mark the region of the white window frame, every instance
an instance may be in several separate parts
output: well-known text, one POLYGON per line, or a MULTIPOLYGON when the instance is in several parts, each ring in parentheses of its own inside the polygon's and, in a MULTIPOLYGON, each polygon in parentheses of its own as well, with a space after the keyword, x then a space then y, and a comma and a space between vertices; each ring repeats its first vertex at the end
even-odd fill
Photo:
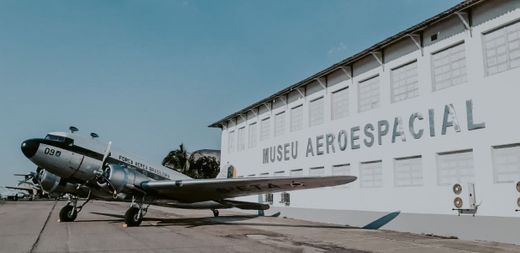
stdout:
MULTIPOLYGON (((489 30, 482 33, 482 47, 484 63, 484 69, 486 76, 489 76, 497 74, 513 69, 520 67, 520 65, 516 66, 511 66, 512 59, 511 58, 511 51, 515 50, 515 53, 520 53, 520 45, 517 45, 517 48, 513 49, 511 47, 512 45, 510 37, 513 37, 509 32, 508 28, 515 26, 520 26, 520 20, 516 20, 514 21, 489 30), (490 36, 491 34, 500 31, 504 33, 505 47, 505 54, 504 52, 505 60, 505 68, 501 70, 498 69, 498 64, 490 67, 497 67, 497 72, 490 73, 489 58, 489 54, 487 40, 487 36, 490 36)), ((520 43, 520 35, 513 41, 519 43, 520 43)), ((520 55, 514 59, 517 61, 519 61, 520 55)), ((499 36, 493 38, 496 40, 499 36)), ((496 47, 493 49, 497 49, 496 47)))
POLYGON ((285 111, 281 111, 283 112, 276 113, 274 117, 274 132, 273 136, 276 137, 282 136, 285 134, 286 122, 286 113, 285 111))
POLYGON ((263 118, 260 122, 260 141, 262 141, 269 140, 271 136, 271 117, 265 117, 267 118, 263 118), (264 128, 265 126, 265 130, 264 128))
MULTIPOLYGON (((466 83, 467 83, 467 68, 466 45, 463 40, 458 42, 431 53, 430 57, 431 59, 430 63, 431 67, 431 75, 432 91, 439 91, 466 83), (457 61, 449 60, 449 64, 443 63, 436 67, 436 62, 435 56, 449 51, 461 46, 464 57, 463 58, 463 67, 457 68, 453 68, 453 66, 457 61), (449 80, 450 84, 446 86, 441 87, 437 86, 443 82, 438 81, 439 76, 436 72, 437 69, 440 73, 441 68, 450 69, 442 74, 450 77, 442 80, 441 81, 449 80), (456 76, 453 76, 456 71, 464 72, 456 76)), ((450 59, 455 56, 452 54, 448 54, 450 59)), ((456 65, 460 64, 459 61, 456 65)))
POLYGON ((321 166, 317 167, 313 167, 309 168, 309 176, 321 176, 325 175, 325 167, 321 166))
MULTIPOLYGON (((381 188, 384 186, 383 179, 383 168, 382 160, 376 160, 372 161, 360 162, 359 170, 360 184, 361 188, 381 188), (362 166, 367 164, 379 164, 379 169, 375 174, 375 170, 370 173, 366 173, 367 169, 362 166), (368 176, 372 177, 371 181, 367 181, 367 176, 368 176), (375 180, 378 178, 375 178, 379 176, 379 180, 375 180)), ((372 169, 374 168, 369 168, 372 169)))
POLYGON ((234 129, 228 132, 228 153, 231 153, 235 151, 235 131, 234 129))
POLYGON ((437 184, 441 186, 448 185, 456 183, 474 183, 475 179, 475 164, 473 150, 471 149, 463 149, 465 150, 460 150, 444 152, 437 153, 436 157, 437 173, 437 184), (462 154, 464 153, 470 153, 472 161, 471 175, 467 176, 468 175, 461 175, 461 171, 464 170, 459 166, 455 166, 457 169, 452 172, 448 172, 453 175, 450 177, 446 177, 447 179, 451 179, 451 182, 441 182, 441 173, 440 160, 442 156, 449 155, 462 154))
POLYGON ((335 120, 345 118, 349 116, 349 107, 350 99, 349 94, 350 96, 349 86, 344 87, 331 92, 330 96, 331 116, 331 120, 335 120), (338 107, 337 106, 342 104, 337 102, 335 99, 336 95, 342 93, 340 92, 345 92, 344 96, 346 96, 346 103, 344 103, 345 107, 344 108, 338 107))
POLYGON ((245 140, 246 140, 245 135, 245 126, 241 126, 243 127, 238 128, 237 135, 237 149, 238 151, 242 151, 245 150, 246 145, 245 140))
POLYGON ((257 140, 258 134, 257 135, 258 129, 258 123, 256 122, 252 122, 254 123, 250 123, 248 129, 248 148, 255 148, 257 144, 257 140))
POLYGON ((290 130, 291 132, 295 132, 303 129, 304 125, 304 120, 303 116, 304 116, 303 108, 303 104, 301 104, 291 108, 290 113, 290 130), (295 122, 294 114, 295 110, 299 110, 300 115, 299 116, 300 118, 298 122, 295 122))
MULTIPOLYGON (((423 163, 421 154, 416 156, 401 157, 395 158, 393 159, 394 163, 394 185, 397 187, 412 187, 423 186, 424 182, 423 173, 423 163), (402 161, 406 161, 408 162, 412 160, 413 158, 413 160, 418 159, 418 162, 419 168, 407 168, 410 170, 406 172, 410 174, 408 178, 409 182, 403 184, 402 181, 398 180, 398 177, 403 173, 398 171, 399 166, 397 165, 402 161), (414 177, 414 173, 419 173, 420 177, 414 177)), ((411 164, 406 164, 409 165, 411 164)))
POLYGON ((367 78, 359 81, 358 84, 358 112, 360 113, 376 109, 381 106, 381 75, 377 74, 367 78), (376 85, 377 88, 371 87, 370 91, 375 93, 369 96, 368 97, 366 93, 362 93, 367 85, 376 85), (371 102, 369 107, 367 104, 361 104, 367 102, 371 102), (377 101, 369 101, 374 99, 377 98, 377 101), (365 99, 370 100, 365 102, 365 99), (374 84, 371 82, 377 82, 374 84))
POLYGON ((519 152, 517 160, 515 161, 517 166, 516 171, 509 172, 499 171, 498 165, 497 162, 497 150, 512 149, 512 148, 516 149, 520 149, 520 143, 512 143, 514 144, 510 144, 502 145, 492 146, 491 150, 492 152, 493 172, 494 178, 494 183, 498 184, 503 183, 510 183, 520 181, 520 150, 517 152, 519 152), (504 175, 509 175, 508 180, 500 180, 500 174, 504 175))
POLYGON ((316 126, 321 125, 324 123, 325 119, 325 100, 324 96, 320 96, 318 97, 313 99, 309 101, 308 113, 309 117, 309 127, 313 127, 316 126), (313 115, 313 106, 317 106, 317 101, 320 101, 321 105, 321 109, 320 111, 316 111, 317 115, 313 115))
POLYGON ((400 65, 391 69, 390 76, 391 102, 395 103, 413 98, 419 96, 419 77, 418 68, 419 68, 417 59, 408 62, 400 65), (413 65, 415 65, 415 72, 412 72, 409 68, 413 65), (397 89, 401 89, 405 90, 404 92, 396 93, 397 89), (397 97, 401 95, 405 95, 402 99, 397 97), (400 79, 396 79, 398 74, 400 79), (398 84, 399 82, 399 86, 395 86, 398 84), (404 84, 402 83, 404 80, 404 84))

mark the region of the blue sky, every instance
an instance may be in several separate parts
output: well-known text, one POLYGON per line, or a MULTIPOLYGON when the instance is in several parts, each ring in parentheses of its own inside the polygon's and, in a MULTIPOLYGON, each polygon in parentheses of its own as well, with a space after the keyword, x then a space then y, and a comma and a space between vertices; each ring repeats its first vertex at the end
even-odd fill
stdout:
POLYGON ((0 185, 16 184, 13 173, 34 170, 35 166, 20 153, 20 143, 27 138, 41 137, 51 131, 65 131, 71 125, 77 126, 83 134, 97 132, 103 140, 112 140, 115 145, 157 163, 171 150, 183 143, 191 150, 206 148, 220 148, 220 130, 206 127, 225 116, 313 74, 396 33, 436 14, 456 4, 456 0, 326 0, 283 0, 252 1, 246 0, 206 1, 170 0, 140 1, 102 0, 82 1, 56 0, 50 1, 0 0, 0 160, 0 185))

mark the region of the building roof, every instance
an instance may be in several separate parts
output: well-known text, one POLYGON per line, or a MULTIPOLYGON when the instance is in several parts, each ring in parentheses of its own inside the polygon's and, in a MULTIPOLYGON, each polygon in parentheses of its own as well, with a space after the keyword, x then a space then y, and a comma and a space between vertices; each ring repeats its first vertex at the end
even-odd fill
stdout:
POLYGON ((451 8, 436 15, 422 22, 394 35, 376 44, 333 65, 286 88, 270 96, 252 104, 217 121, 208 126, 222 128, 223 123, 239 115, 244 114, 253 109, 264 104, 272 101, 279 97, 307 84, 316 79, 331 73, 343 67, 348 66, 374 52, 377 52, 388 46, 397 42, 407 36, 419 33, 428 27, 445 19, 455 14, 487 0, 466 0, 456 5, 451 8))

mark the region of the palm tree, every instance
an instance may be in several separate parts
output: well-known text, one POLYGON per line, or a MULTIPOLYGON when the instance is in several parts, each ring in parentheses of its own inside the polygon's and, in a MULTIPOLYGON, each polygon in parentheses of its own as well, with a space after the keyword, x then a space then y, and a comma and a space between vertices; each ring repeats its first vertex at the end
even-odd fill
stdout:
POLYGON ((220 170, 220 164, 214 157, 208 156, 197 156, 189 155, 183 144, 181 144, 178 149, 169 152, 167 156, 163 159, 162 164, 164 166, 175 170, 193 178, 199 179, 210 178, 215 178, 218 174, 220 170))

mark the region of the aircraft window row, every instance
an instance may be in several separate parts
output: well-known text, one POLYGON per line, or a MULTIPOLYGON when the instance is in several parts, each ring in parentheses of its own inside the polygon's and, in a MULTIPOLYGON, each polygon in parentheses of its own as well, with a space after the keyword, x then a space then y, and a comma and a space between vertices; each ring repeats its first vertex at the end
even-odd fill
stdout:
POLYGON ((54 141, 61 142, 66 144, 71 145, 74 143, 73 139, 61 136, 52 135, 48 134, 44 139, 54 141))

